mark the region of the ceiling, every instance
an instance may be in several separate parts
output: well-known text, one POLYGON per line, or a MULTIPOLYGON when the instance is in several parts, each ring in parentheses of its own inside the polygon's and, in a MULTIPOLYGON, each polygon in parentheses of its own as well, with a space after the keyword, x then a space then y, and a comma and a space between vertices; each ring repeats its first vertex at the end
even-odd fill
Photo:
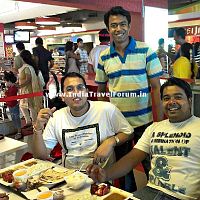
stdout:
MULTIPOLYGON (((0 22, 5 24, 5 29, 14 29, 14 22, 19 21, 28 20, 33 22, 36 17, 45 16, 57 16, 61 18, 61 25, 64 27, 72 26, 76 26, 80 25, 84 23, 90 23, 99 22, 103 20, 103 16, 105 12, 86 10, 79 10, 75 8, 59 6, 55 6, 51 5, 35 3, 23 2, 12 0, 0 0, 3 1, 3 6, 1 7, 0 12, 0 22)), ((168 0, 168 5, 169 9, 174 9, 180 7, 199 1, 200 0, 168 0)))
POLYGON ((0 13, 0 22, 3 23, 8 23, 16 21, 38 17, 43 16, 56 15, 61 13, 65 13, 70 11, 77 10, 76 8, 64 7, 60 6, 56 6, 44 4, 35 3, 23 2, 11 0, 0 0, 3 1, 3 6, 1 6, 0 13))
POLYGON ((4 7, 0 9, 0 22, 4 24, 5 30, 10 30, 14 29, 14 22, 19 21, 34 21, 36 17, 47 16, 53 16, 60 17, 61 21, 61 26, 65 27, 76 26, 81 26, 82 23, 90 23, 99 22, 103 20, 103 16, 105 12, 86 10, 79 10, 76 8, 49 5, 36 3, 23 2, 11 0, 3 0, 4 2, 4 7))
POLYGON ((168 9, 174 9, 182 7, 188 5, 192 3, 197 2, 199 1, 200 3, 200 1, 198 0, 168 0, 168 9))

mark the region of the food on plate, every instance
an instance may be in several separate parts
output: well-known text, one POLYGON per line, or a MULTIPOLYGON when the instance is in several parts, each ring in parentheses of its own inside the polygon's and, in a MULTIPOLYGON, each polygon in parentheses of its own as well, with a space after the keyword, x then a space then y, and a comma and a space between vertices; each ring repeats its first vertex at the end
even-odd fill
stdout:
POLYGON ((36 165, 37 163, 37 161, 32 161, 23 165, 25 165, 25 166, 29 167, 33 165, 36 165))
POLYGON ((93 195, 94 194, 98 196, 103 196, 109 193, 110 191, 110 185, 108 184, 103 184, 105 183, 98 185, 95 183, 93 184, 91 184, 90 193, 93 195))
POLYGON ((9 200, 9 198, 8 194, 4 193, 0 193, 0 200, 9 200))
POLYGON ((74 174, 74 170, 70 169, 54 168, 56 169, 52 168, 47 170, 46 171, 41 173, 39 179, 40 182, 44 184, 59 182, 64 180, 64 176, 67 176, 72 174, 73 172, 74 174))
POLYGON ((4 181, 10 183, 12 183, 14 179, 13 174, 14 171, 12 170, 8 170, 10 171, 3 172, 1 175, 4 181))
POLYGON ((59 188, 55 188, 51 190, 54 192, 53 197, 54 200, 63 200, 64 198, 64 190, 63 190, 59 188))
POLYGON ((33 165, 29 167, 27 167, 27 171, 29 172, 27 172, 29 176, 33 176, 42 172, 52 167, 54 164, 50 162, 45 162, 42 161, 38 162, 39 163, 33 165))
POLYGON ((38 175, 28 178, 27 185, 27 189, 29 190, 37 188, 41 186, 43 184, 39 183, 39 175, 38 175))
POLYGON ((112 193, 103 200, 126 200, 124 199, 128 198, 118 193, 112 193))
POLYGON ((72 174, 69 176, 65 176, 64 178, 66 182, 68 187, 72 189, 77 190, 81 189, 85 184, 86 182, 86 178, 87 176, 82 173, 78 171, 76 171, 76 172, 72 174))

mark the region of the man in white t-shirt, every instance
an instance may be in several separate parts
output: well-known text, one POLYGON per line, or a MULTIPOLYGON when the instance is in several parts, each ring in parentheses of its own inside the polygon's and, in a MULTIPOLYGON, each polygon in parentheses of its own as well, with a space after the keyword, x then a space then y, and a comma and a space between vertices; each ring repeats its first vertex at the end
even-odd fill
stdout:
POLYGON ((88 71, 89 73, 93 73, 96 72, 96 71, 98 64, 99 57, 101 52, 106 49, 110 46, 110 36, 108 31, 106 30, 108 29, 103 29, 99 31, 99 38, 100 44, 93 48, 90 52, 88 60, 88 71))
POLYGON ((115 160, 113 151, 115 146, 126 142, 132 135, 133 129, 121 113, 115 106, 108 102, 94 101, 88 101, 87 98, 88 93, 86 83, 83 77, 77 73, 73 72, 65 75, 61 81, 61 87, 64 94, 65 103, 69 106, 55 112, 55 108, 50 109, 46 108, 41 110, 38 115, 37 120, 34 126, 34 137, 33 135, 34 153, 35 157, 42 159, 47 159, 49 155, 48 149, 52 150, 58 141, 63 148, 62 153, 62 157, 63 165, 69 168, 74 168, 78 169, 84 163, 85 167, 93 162, 101 164, 102 166, 111 165, 115 160), (44 130, 44 126, 47 122, 47 124, 44 130))
POLYGON ((87 173, 96 181, 101 182, 123 176, 127 173, 145 158, 149 154, 151 158, 151 169, 149 173, 149 181, 146 187, 133 193, 135 197, 144 200, 173 200, 178 199, 185 200, 200 199, 200 150, 199 146, 200 142, 200 136, 199 132, 200 128, 200 118, 196 117, 191 114, 192 96, 192 92, 189 84, 182 80, 177 78, 171 78, 162 85, 160 90, 163 107, 166 115, 169 119, 164 120, 160 122, 155 122, 146 129, 143 135, 131 152, 126 155, 111 167, 103 169, 96 165, 91 165, 87 167, 87 173))

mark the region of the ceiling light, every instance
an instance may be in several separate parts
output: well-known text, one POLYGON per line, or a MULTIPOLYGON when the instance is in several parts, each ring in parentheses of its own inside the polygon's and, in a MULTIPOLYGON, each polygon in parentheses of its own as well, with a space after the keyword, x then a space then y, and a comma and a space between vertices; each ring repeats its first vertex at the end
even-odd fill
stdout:
POLYGON ((40 18, 36 18, 35 22, 37 23, 35 24, 46 25, 56 25, 60 24, 60 18, 56 17, 38 17, 40 18))
POLYGON ((36 28, 36 24, 33 22, 16 22, 15 24, 15 28, 18 29, 35 29, 36 28))

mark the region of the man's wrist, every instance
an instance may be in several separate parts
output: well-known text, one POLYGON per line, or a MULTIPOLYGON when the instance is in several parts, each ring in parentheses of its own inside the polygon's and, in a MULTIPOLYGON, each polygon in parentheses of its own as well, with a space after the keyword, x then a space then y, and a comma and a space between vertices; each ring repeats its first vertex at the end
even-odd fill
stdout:
POLYGON ((117 146, 117 145, 119 142, 119 138, 117 136, 113 136, 110 138, 111 142, 111 143, 113 147, 117 146))
POLYGON ((43 128, 39 127, 35 124, 33 126, 33 132, 37 134, 40 133, 44 132, 43 131, 43 128))

